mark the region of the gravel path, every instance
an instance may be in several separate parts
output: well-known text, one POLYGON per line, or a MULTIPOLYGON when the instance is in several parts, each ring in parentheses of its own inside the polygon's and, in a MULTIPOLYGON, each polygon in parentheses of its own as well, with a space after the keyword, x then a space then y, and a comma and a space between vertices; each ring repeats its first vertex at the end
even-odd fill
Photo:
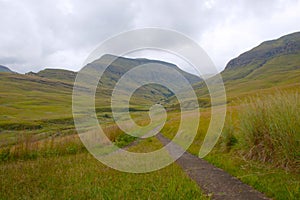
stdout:
MULTIPOLYGON (((252 200, 269 199, 259 192, 248 185, 245 184, 236 178, 230 175, 226 172, 212 165, 206 161, 195 156, 187 152, 183 152, 185 153, 176 161, 188 175, 192 179, 199 185, 201 189, 209 195, 212 195, 212 199, 221 200, 252 200)), ((170 140, 166 138, 159 133, 156 137, 165 145, 170 144, 170 140)), ((173 143, 171 148, 168 149, 171 155, 179 151, 181 151, 179 146, 173 143)))

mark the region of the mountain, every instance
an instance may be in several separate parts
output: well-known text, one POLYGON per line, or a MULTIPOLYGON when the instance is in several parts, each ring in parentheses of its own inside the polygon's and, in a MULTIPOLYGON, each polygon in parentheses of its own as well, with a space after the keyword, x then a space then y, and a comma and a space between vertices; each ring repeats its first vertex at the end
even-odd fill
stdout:
MULTIPOLYGON (((48 125, 52 123, 61 124, 63 130, 73 126, 72 111, 72 97, 73 85, 77 72, 59 69, 46 69, 36 73, 30 72, 26 74, 4 73, 0 73, 0 89, 1 103, 0 108, 1 112, 0 119, 0 130, 35 130, 45 126, 48 131, 48 125)), ((96 109, 98 117, 104 120, 108 120, 107 116, 111 116, 110 105, 110 99, 114 86, 122 75, 137 65, 151 63, 158 63, 172 67, 184 75, 189 81, 193 83, 202 79, 181 70, 175 65, 166 62, 153 60, 141 59, 132 59, 121 57, 115 57, 111 55, 104 55, 103 57, 89 64, 95 67, 101 67, 112 57, 117 59, 107 68, 99 83, 96 94, 96 109)), ((159 85, 151 84, 139 88, 134 93, 130 101, 131 110, 147 110, 149 106, 166 99, 174 94, 170 90, 159 85)), ((58 125, 49 126, 49 130, 54 127, 58 125)))
MULTIPOLYGON (((0 119, 0 130, 12 129, 16 130, 31 129, 38 129, 50 120, 61 120, 61 123, 69 122, 68 126, 72 125, 72 97, 73 85, 77 72, 59 69, 46 69, 36 73, 30 72, 25 74, 9 73, 0 73, 0 89, 1 103, 0 108, 1 112, 0 119)), ((100 117, 106 113, 110 112, 110 96, 116 83, 122 75, 135 66, 148 63, 157 63, 170 66, 174 68, 185 76, 189 81, 193 83, 202 79, 181 70, 175 65, 166 62, 153 60, 141 59, 132 59, 121 57, 113 57, 117 59, 108 67, 100 81, 96 96, 96 108, 100 117)), ((152 104, 167 98, 173 94, 170 90, 159 85, 147 85, 136 90, 131 99, 132 108, 136 110, 144 110, 148 108, 142 106, 152 104)), ((90 64, 96 66, 100 66, 105 64, 112 55, 106 55, 90 64)), ((1 69, 7 69, 2 66, 1 69)))
MULTIPOLYGON (((175 69, 179 72, 192 84, 202 80, 197 76, 184 71, 179 68, 174 64, 158 60, 153 60, 142 58, 138 58, 134 59, 132 58, 118 57, 110 54, 106 54, 94 62, 89 63, 95 66, 105 66, 109 60, 114 60, 107 69, 103 76, 106 80, 102 80, 103 82, 107 82, 107 84, 111 84, 117 82, 120 77, 128 71, 133 68, 139 65, 148 64, 156 64, 165 65, 171 67, 175 69)), ((76 78, 77 72, 61 69, 53 69, 47 68, 36 73, 32 72, 26 73, 26 75, 32 75, 49 79, 53 79, 63 81, 70 81, 74 82, 75 78, 76 78)))
POLYGON ((69 70, 59 69, 51 69, 47 68, 43 70, 42 70, 37 73, 31 72, 27 73, 27 75, 33 75, 49 79, 52 79, 64 81, 74 82, 74 81, 76 77, 77 73, 69 70))
MULTIPOLYGON (((147 64, 154 65, 158 64, 163 65, 170 67, 174 69, 184 76, 191 84, 198 82, 202 80, 200 77, 190 74, 182 70, 175 65, 167 62, 156 60, 152 60, 141 58, 134 59, 134 58, 117 57, 117 56, 106 54, 99 59, 86 65, 92 68, 97 70, 105 67, 108 65, 99 82, 98 89, 98 93, 102 95, 105 94, 110 97, 115 86, 119 79, 127 72, 137 66, 147 64)), ((152 104, 156 102, 160 102, 162 103, 168 99, 168 97, 172 96, 173 92, 167 88, 157 84, 148 84, 137 89, 132 97, 133 101, 132 102, 137 105, 146 104, 152 104)), ((167 73, 163 70, 159 71, 163 77, 164 76, 165 80, 172 80, 173 77, 167 73)), ((137 84, 134 79, 131 84, 137 84)), ((104 105, 108 106, 109 101, 104 105)))
POLYGON ((292 70, 298 67, 299 63, 294 61, 300 54, 300 32, 296 32, 279 38, 279 39, 268 41, 262 43, 258 46, 252 49, 229 61, 222 73, 224 81, 244 78, 252 74, 257 70, 261 68, 264 68, 271 63, 277 62, 281 67, 282 69, 287 70, 287 69, 292 70), (286 64, 282 63, 286 60, 286 64), (278 62, 279 60, 280 57, 280 62, 278 62))
POLYGON ((113 60, 113 61, 107 69, 107 76, 111 78, 114 82, 118 79, 124 74, 131 69, 137 66, 147 64, 158 64, 167 66, 172 68, 176 70, 180 73, 192 84, 201 81, 200 77, 197 76, 186 72, 182 70, 177 66, 171 63, 166 62, 158 60, 153 60, 142 58, 132 58, 120 57, 108 54, 105 54, 107 55, 103 55, 100 59, 93 61, 95 62, 89 63, 95 66, 103 66, 109 64, 107 63, 113 60))
POLYGON ((12 73, 16 73, 8 68, 8 67, 0 65, 0 72, 5 72, 12 73))
MULTIPOLYGON (((300 32, 296 32, 288 35, 283 36, 275 40, 266 41, 248 51, 229 61, 225 68, 221 73, 224 83, 228 100, 229 103, 234 99, 239 99, 251 95, 255 95, 259 93, 271 93, 279 89, 300 91, 300 32)), ((204 82, 200 82, 193 85, 199 97, 207 102, 210 97, 206 86, 204 82)))
MULTIPOLYGON (((132 58, 120 57, 108 54, 107 54, 87 65, 89 66, 93 66, 93 68, 100 68, 105 66, 109 64, 106 70, 103 74, 99 82, 98 89, 97 91, 100 96, 104 97, 108 100, 112 93, 113 89, 115 85, 122 76, 131 69, 137 66, 145 64, 158 64, 167 66, 172 68, 176 70, 181 74, 192 84, 193 84, 202 80, 201 78, 192 74, 186 72, 182 70, 175 65, 171 63, 166 62, 157 60, 153 60, 142 58, 138 58, 136 59, 132 58), (113 61, 112 63, 107 63, 113 61)), ((140 104, 142 102, 147 104, 160 101, 167 98, 173 94, 170 90, 166 88, 156 84, 151 84, 138 88, 132 98, 135 99, 136 104, 140 104)), ((74 83, 77 73, 72 71, 59 69, 48 69, 48 68, 35 73, 31 71, 25 75, 38 77, 61 82, 74 83)), ((171 78, 166 74, 166 79, 171 78)), ((111 101, 106 101, 105 105, 109 103, 111 101)))

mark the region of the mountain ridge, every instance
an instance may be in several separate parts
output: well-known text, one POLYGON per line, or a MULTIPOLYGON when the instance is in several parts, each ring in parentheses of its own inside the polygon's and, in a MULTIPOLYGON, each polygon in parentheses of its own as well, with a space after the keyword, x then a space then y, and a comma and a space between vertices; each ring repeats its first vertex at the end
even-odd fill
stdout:
MULTIPOLYGON (((228 100, 229 103, 234 99, 239 99, 244 96, 250 95, 256 95, 260 93, 268 93, 283 89, 284 90, 293 90, 300 91, 300 32, 296 32, 281 37, 277 39, 266 41, 248 51, 243 53, 237 57, 230 60, 223 71, 221 73, 225 87, 228 100)), ((210 99, 209 92, 204 81, 192 85, 200 98, 206 99, 210 99)), ((212 80, 215 77, 211 77, 212 80)))
MULTIPOLYGON (((112 67, 108 66, 108 71, 109 71, 115 74, 122 74, 136 66, 150 63, 153 64, 157 63, 158 64, 169 66, 175 69, 181 73, 186 79, 192 83, 192 84, 202 80, 201 78, 195 75, 189 73, 181 69, 176 65, 175 64, 159 60, 156 60, 144 58, 129 58, 120 56, 116 56, 111 54, 106 54, 101 57, 90 63, 88 65, 90 64, 97 63, 101 65, 106 65, 109 61, 113 60, 113 62, 109 64, 114 67, 112 67)), ((29 75, 33 75, 45 78, 61 80, 62 81, 74 81, 78 72, 70 70, 55 68, 46 68, 37 72, 29 72, 24 74, 29 75)))
POLYGON ((0 66, 0 72, 14 73, 17 73, 13 71, 9 68, 5 66, 1 65, 0 66))
POLYGON ((248 51, 241 54, 237 57, 230 60, 227 64, 225 68, 221 73, 225 81, 230 80, 240 79, 245 77, 255 70, 261 67, 274 58, 281 56, 293 54, 300 54, 300 32, 296 32, 281 37, 277 39, 273 40, 266 41, 248 51), (245 68, 242 71, 241 68, 245 68))

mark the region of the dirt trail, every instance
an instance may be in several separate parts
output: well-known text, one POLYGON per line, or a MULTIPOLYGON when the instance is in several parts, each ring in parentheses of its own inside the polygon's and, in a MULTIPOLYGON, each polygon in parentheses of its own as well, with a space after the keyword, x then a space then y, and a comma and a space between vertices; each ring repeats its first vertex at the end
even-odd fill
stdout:
MULTIPOLYGON (((189 176, 192 179, 208 194, 212 194, 212 199, 221 200, 252 200, 269 199, 261 193, 249 186, 243 183, 236 178, 230 175, 226 172, 212 165, 206 161, 195 156, 187 152, 186 152, 176 161, 189 176)), ((165 145, 170 144, 170 140, 166 138, 159 133, 156 137, 165 145)), ((173 152, 171 151, 178 151, 179 146, 173 143, 175 148, 173 150, 169 148, 168 150, 172 156, 173 152)))

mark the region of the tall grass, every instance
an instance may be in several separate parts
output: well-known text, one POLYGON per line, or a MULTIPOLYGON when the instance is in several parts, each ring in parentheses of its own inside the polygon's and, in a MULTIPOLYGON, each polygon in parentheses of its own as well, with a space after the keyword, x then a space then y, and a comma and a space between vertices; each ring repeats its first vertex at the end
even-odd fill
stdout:
POLYGON ((277 94, 253 98, 250 98, 238 116, 239 120, 239 130, 238 137, 241 148, 245 150, 246 158, 258 160, 264 162, 269 162, 277 166, 289 169, 299 166, 300 154, 300 97, 297 93, 277 92, 277 94))
MULTIPOLYGON (((38 157, 49 157, 80 153, 86 151, 86 149, 77 134, 69 135, 59 135, 55 134, 47 138, 38 139, 35 135, 27 132, 23 132, 17 135, 17 141, 13 145, 9 145, 0 147, 0 161, 17 160, 22 160, 35 159, 38 157)), ((133 142, 136 138, 132 136, 126 134, 115 124, 111 124, 106 126, 105 126, 103 130, 107 137, 119 147, 123 147, 133 142)))
MULTIPOLYGON (((178 165, 174 163, 163 169, 151 173, 139 174, 120 172, 110 168, 98 161, 91 155, 87 153, 82 154, 43 158, 35 160, 21 161, 17 161, 5 163, 0 163, 0 199, 7 199, 11 200, 18 199, 98 199, 104 200, 113 199, 208 199, 202 192, 198 185, 187 176, 178 165)), ((161 144, 156 138, 151 141, 147 140, 142 141, 136 146, 132 147, 135 152, 153 151, 153 147, 160 147, 161 144)))
POLYGON ((70 154, 76 154, 87 150, 81 142, 77 135, 73 135, 60 137, 52 137, 45 139, 36 141, 32 135, 23 133, 18 136, 18 142, 14 145, 7 146, 0 148, 0 161, 18 160, 22 160, 35 159, 38 157, 47 157, 60 156, 70 154))
POLYGON ((232 147, 236 145, 238 141, 237 140, 235 133, 236 129, 236 126, 233 120, 232 114, 231 112, 229 116, 227 116, 225 124, 221 135, 218 142, 218 146, 220 147, 221 152, 229 152, 232 148, 232 147))

